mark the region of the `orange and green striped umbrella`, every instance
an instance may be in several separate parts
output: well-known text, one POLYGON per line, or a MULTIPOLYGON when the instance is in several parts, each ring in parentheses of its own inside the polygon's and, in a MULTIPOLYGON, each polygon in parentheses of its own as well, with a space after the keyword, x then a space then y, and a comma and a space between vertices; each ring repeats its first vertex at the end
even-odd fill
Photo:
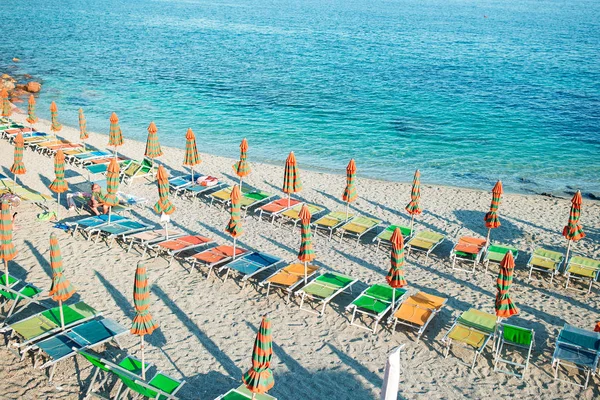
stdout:
POLYGON ((165 213, 163 214, 169 215, 173 213, 176 209, 172 204, 169 199, 169 184, 168 175, 164 167, 162 165, 158 167, 157 176, 157 184, 158 188, 159 198, 158 202, 154 206, 154 211, 158 214, 165 213))
POLYGON ((8 93, 6 89, 4 87, 0 93, 0 98, 2 103, 1 106, 1 115, 4 117, 9 117, 12 113, 11 105, 8 99, 8 93))
POLYGON ((107 194, 101 195, 101 199, 102 203, 109 207, 109 215, 108 222, 110 222, 110 215, 112 207, 119 205, 119 200, 117 196, 119 186, 120 176, 120 168, 116 158, 112 158, 107 168, 106 179, 107 184, 106 193, 107 194))
POLYGON ((147 129, 148 133, 146 147, 145 152, 145 156, 150 159, 154 159, 163 155, 159 141, 157 133, 157 128, 154 122, 151 122, 147 129))
POLYGON ((16 175, 25 174, 26 170, 25 166, 23 162, 24 142, 23 134, 19 132, 16 137, 14 143, 15 144, 14 151, 14 162, 10 169, 10 170, 15 176, 15 182, 16 180, 16 175))
POLYGON ((36 104, 35 99, 33 95, 30 95, 28 102, 28 115, 26 121, 28 122, 32 125, 38 122, 38 118, 35 113, 35 106, 36 104))
POLYGON ((60 199, 60 194, 68 190, 68 185, 65 179, 65 159, 64 154, 62 150, 58 150, 56 153, 54 162, 55 178, 49 187, 53 192, 57 193, 57 212, 56 218, 59 219, 58 213, 59 215, 60 199))
POLYGON ((314 260, 316 256, 313 248, 312 241, 312 234, 310 224, 312 216, 306 204, 304 204, 301 209, 298 215, 300 219, 301 225, 301 242, 300 249, 298 255, 298 259, 304 263, 305 271, 305 275, 304 279, 306 283, 308 271, 308 263, 314 260))
MULTIPOLYGON (((402 234, 399 228, 396 228, 392 234, 390 240, 392 245, 390 262, 391 260, 391 266, 386 278, 387 283, 394 289, 403 287, 407 285, 404 275, 404 264, 405 260, 404 249, 404 242, 402 234)), ((395 289, 392 292, 392 309, 394 308, 395 298, 395 289)))
POLYGON ((502 193, 503 195, 503 189, 501 181, 497 181, 495 185, 492 190, 492 199, 490 207, 490 211, 485 215, 484 219, 485 225, 488 229, 487 239, 486 240, 489 244, 490 233, 492 229, 498 228, 501 224, 499 220, 497 212, 500 204, 502 193))
POLYGON ((290 152, 285 164, 283 188, 282 187, 283 192, 288 194, 288 208, 290 204, 291 193, 295 193, 300 192, 302 188, 302 184, 299 175, 299 173, 295 156, 293 152, 290 152))
POLYGON ((568 258, 570 250, 571 244, 574 241, 578 241, 586 236, 583 231, 582 227, 579 223, 581 213, 582 199, 581 192, 577 191, 573 197, 571 201, 571 206, 568 223, 563 229, 562 235, 568 240, 568 245, 567 252, 565 258, 565 262, 568 262, 568 258))
POLYGON ((354 202, 357 198, 357 191, 355 186, 355 182, 356 166, 354 159, 351 159, 346 169, 347 175, 347 184, 344 191, 342 198, 346 203, 346 218, 348 218, 349 212, 349 203, 354 202))
POLYGON ((60 315, 62 328, 64 329, 64 317, 62 307, 62 302, 66 301, 75 293, 75 289, 64 275, 63 263, 60 249, 57 237, 55 233, 50 234, 50 262, 52 270, 52 282, 49 295, 55 301, 59 302, 60 315))
POLYGON ((87 124, 82 107, 79 110, 79 120, 80 140, 82 140, 84 145, 84 151, 85 149, 85 140, 89 138, 89 135, 87 131, 87 124))
POLYGON ((420 171, 416 169, 413 180, 413 185, 411 191, 411 200, 405 208, 407 212, 411 215, 411 234, 413 230, 414 220, 415 215, 418 215, 422 213, 422 209, 420 207, 420 199, 421 195, 420 186, 420 171))
POLYGON ((228 224, 225 230, 228 233, 233 237, 233 257, 235 260, 235 254, 236 240, 243 232, 241 224, 241 203, 240 205, 241 194, 240 189, 238 185, 234 185, 230 195, 231 216, 228 224))
POLYGON ((108 145, 114 147, 114 153, 116 158, 116 147, 123 145, 124 142, 121 129, 119 125, 119 119, 115 112, 113 112, 110 117, 110 121, 109 140, 108 145))
POLYGON ((511 251, 508 251, 500 263, 499 273, 497 279, 497 292, 495 304, 497 318, 506 318, 518 314, 519 311, 510 298, 509 291, 512 283, 515 264, 513 255, 511 251))
POLYGON ((16 258, 17 252, 12 241, 13 237, 12 227, 13 223, 10 208, 9 201, 3 200, 1 204, 0 221, 0 259, 4 260, 5 272, 4 284, 9 284, 8 262, 16 258))
POLYGON ((58 109, 56 104, 53 100, 50 106, 51 116, 51 125, 50 130, 54 132, 58 132, 62 129, 62 125, 58 121, 58 109))
POLYGON ((240 186, 242 184, 243 177, 250 175, 251 169, 247 161, 248 142, 245 137, 240 144, 240 160, 232 166, 236 174, 236 175, 240 177, 240 186))
POLYGON ((254 394, 264 394, 274 386, 274 377, 270 365, 273 352, 272 347, 271 321, 267 316, 263 316, 254 345, 252 356, 252 367, 243 375, 242 379, 248 390, 254 394))
POLYGON ((145 379, 144 345, 144 336, 151 334, 154 330, 158 328, 158 324, 153 319, 149 311, 150 303, 150 297, 146 267, 142 263, 138 263, 135 274, 133 295, 135 311, 135 315, 132 322, 130 333, 141 337, 142 369, 142 378, 145 379))
POLYGON ((183 165, 191 168, 192 181, 194 181, 194 166, 200 164, 201 160, 198 153, 195 136, 191 128, 188 128, 186 135, 186 148, 183 165))

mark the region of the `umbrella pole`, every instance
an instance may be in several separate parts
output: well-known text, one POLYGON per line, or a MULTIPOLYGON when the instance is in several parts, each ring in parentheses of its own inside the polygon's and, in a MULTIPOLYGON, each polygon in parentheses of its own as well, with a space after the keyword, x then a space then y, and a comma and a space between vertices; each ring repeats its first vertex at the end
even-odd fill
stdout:
POLYGON ((488 228, 488 231, 486 241, 486 245, 489 245, 490 241, 490 238, 491 228, 488 228))
POLYGON ((255 400, 256 396, 256 393, 253 393, 252 396, 252 400, 255 400))
POLYGON ((233 260, 235 260, 236 252, 236 239, 234 236, 233 241, 233 260))
POLYGON ((62 301, 59 300, 59 309, 60 313, 61 327, 63 331, 65 327, 64 320, 64 315, 62 305, 62 301))
POLYGON ((110 224, 111 218, 111 216, 112 206, 109 207, 108 218, 108 224, 110 224))
POLYGON ((307 280, 307 263, 305 260, 304 265, 304 283, 306 286, 307 280))
POLYGON ((57 206, 56 219, 57 221, 59 220, 59 216, 60 200, 60 193, 61 192, 57 193, 57 206))
POLYGON ((566 253, 564 263, 565 266, 564 269, 566 275, 566 267, 568 263, 568 259, 570 251, 570 247, 571 247, 572 240, 568 240, 568 244, 566 253))
POLYGON ((346 202, 346 220, 348 220, 349 212, 349 202, 346 202))
POLYGON ((144 335, 141 335, 141 354, 142 372, 142 379, 145 380, 145 366, 144 347, 144 335))
POLYGON ((14 176, 13 180, 13 193, 16 186, 16 173, 12 175, 14 176))
POLYGON ((413 233, 414 221, 414 214, 411 214, 411 220, 410 231, 411 237, 413 233))
POLYGON ((169 239, 168 234, 168 221, 165 221, 165 238, 168 240, 169 239))
POLYGON ((194 182, 194 168, 195 167, 191 166, 191 181, 194 182))
POLYGON ((4 282, 6 287, 8 288, 9 286, 9 279, 8 264, 8 260, 4 259, 5 273, 5 282, 4 282))

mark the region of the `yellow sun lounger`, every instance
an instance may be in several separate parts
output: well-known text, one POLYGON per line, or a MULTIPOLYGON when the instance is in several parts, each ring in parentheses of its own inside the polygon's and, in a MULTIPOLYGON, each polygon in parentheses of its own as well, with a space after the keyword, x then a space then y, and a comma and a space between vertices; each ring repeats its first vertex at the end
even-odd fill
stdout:
POLYGON ((312 265, 307 265, 306 270, 303 263, 293 263, 280 269, 258 284, 262 287, 267 286, 266 296, 267 298, 272 287, 281 289, 287 292, 287 299, 289 300, 294 291, 301 285, 310 280, 318 271, 319 267, 312 265))
POLYGON ((382 221, 378 219, 363 216, 359 216, 354 218, 343 225, 339 228, 340 234, 340 240, 343 240, 344 236, 348 236, 351 238, 356 238, 356 247, 360 243, 360 239, 367 233, 379 225, 382 221))
POLYGON ((436 233, 432 231, 421 231, 408 241, 406 245, 407 251, 407 257, 412 250, 426 253, 426 258, 425 262, 427 262, 429 256, 434 249, 445 239, 444 235, 436 233))
POLYGON ((393 323, 393 331, 398 323, 417 330, 417 341, 419 340, 429 324, 445 305, 448 299, 441 297, 432 295, 421 291, 409 297, 398 306, 389 319, 388 323, 393 323))
MULTIPOLYGON (((297 205, 275 216, 280 218, 280 228, 284 222, 292 222, 294 229, 300 220, 299 214, 304 204, 297 204, 297 205)), ((304 203, 308 208, 310 212, 312 217, 314 217, 319 214, 325 211, 325 208, 314 204, 304 203)))
POLYGON ((564 257, 562 253, 541 248, 536 248, 532 254, 527 264, 529 271, 528 279, 532 281, 532 273, 535 271, 545 273, 549 273, 551 277, 549 282, 552 283, 554 276, 559 273, 561 265, 563 262, 564 257))
MULTIPOLYGON (((571 257, 565 270, 565 274, 567 278, 565 288, 569 288, 569 283, 571 279, 586 281, 589 280, 589 286, 586 293, 590 293, 592 288, 593 282, 598 279, 600 272, 600 261, 585 257, 579 256, 571 257)), ((575 290, 586 291, 580 289, 575 290)))
POLYGON ((346 212, 334 211, 321 217, 312 224, 316 234, 320 230, 326 231, 330 241, 334 232, 334 231, 355 217, 353 214, 346 214, 346 212))

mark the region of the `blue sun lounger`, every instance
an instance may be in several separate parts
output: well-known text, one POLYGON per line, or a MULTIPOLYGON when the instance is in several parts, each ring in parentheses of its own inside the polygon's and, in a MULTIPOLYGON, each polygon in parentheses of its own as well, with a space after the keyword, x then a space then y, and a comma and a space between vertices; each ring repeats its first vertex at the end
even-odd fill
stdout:
POLYGON ((115 222, 111 221, 110 223, 102 225, 97 228, 90 230, 90 236, 97 234, 95 242, 97 243, 98 239, 103 236, 110 247, 115 239, 124 238, 125 236, 146 230, 155 228, 150 225, 136 221, 126 219, 115 222))
POLYGON ((249 279, 262 272, 275 266, 283 261, 283 259, 261 252, 252 252, 241 256, 219 268, 219 272, 226 270, 225 281, 228 277, 230 271, 236 271, 241 276, 245 286, 249 279))
POLYGON ((600 358, 600 333, 578 328, 566 323, 560 332, 556 342, 556 347, 552 359, 552 365, 554 369, 554 379, 567 383, 571 383, 583 388, 587 388, 591 374, 595 373, 598 367, 600 358), (569 364, 580 370, 584 370, 585 378, 584 384, 580 384, 574 381, 559 379, 558 374, 559 367, 561 363, 569 364))
POLYGON ((195 183, 195 179, 204 175, 200 174, 194 174, 194 180, 192 180, 192 174, 180 176, 174 177, 169 177, 169 189, 177 194, 189 186, 193 185, 195 183))
MULTIPOLYGON (((98 228, 103 225, 108 223, 109 216, 103 213, 102 215, 87 217, 78 220, 74 222, 68 223, 68 224, 72 230, 73 237, 78 230, 82 233, 82 236, 85 232, 88 234, 87 239, 89 240, 91 236, 90 231, 98 228)), ((127 218, 112 214, 110 218, 111 223, 126 220, 127 218)))

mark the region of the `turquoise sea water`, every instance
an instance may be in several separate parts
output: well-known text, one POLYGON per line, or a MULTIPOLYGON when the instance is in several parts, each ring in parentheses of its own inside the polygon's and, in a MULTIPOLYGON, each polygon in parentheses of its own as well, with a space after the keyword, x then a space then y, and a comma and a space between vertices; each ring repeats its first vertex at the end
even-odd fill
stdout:
POLYGON ((490 189, 496 179, 503 179, 507 191, 548 191, 575 188, 600 194, 600 3, 596 0, 413 0, 393 1, 371 0, 147 0, 61 1, 5 0, 1 3, 10 22, 0 41, 1 68, 15 74, 29 73, 44 80, 37 113, 47 119, 50 100, 58 101, 61 122, 77 126, 77 108, 84 107, 90 130, 108 132, 111 111, 118 113, 125 138, 145 139, 148 122, 155 120, 163 144, 183 147, 188 126, 196 133, 201 151, 237 158, 239 141, 246 136, 250 144, 249 160, 282 163, 290 150, 294 150, 301 167, 343 172, 349 158, 355 157, 360 175, 409 182, 416 167, 421 169, 423 182, 490 189), (12 64, 11 57, 19 57, 23 62, 12 64))

